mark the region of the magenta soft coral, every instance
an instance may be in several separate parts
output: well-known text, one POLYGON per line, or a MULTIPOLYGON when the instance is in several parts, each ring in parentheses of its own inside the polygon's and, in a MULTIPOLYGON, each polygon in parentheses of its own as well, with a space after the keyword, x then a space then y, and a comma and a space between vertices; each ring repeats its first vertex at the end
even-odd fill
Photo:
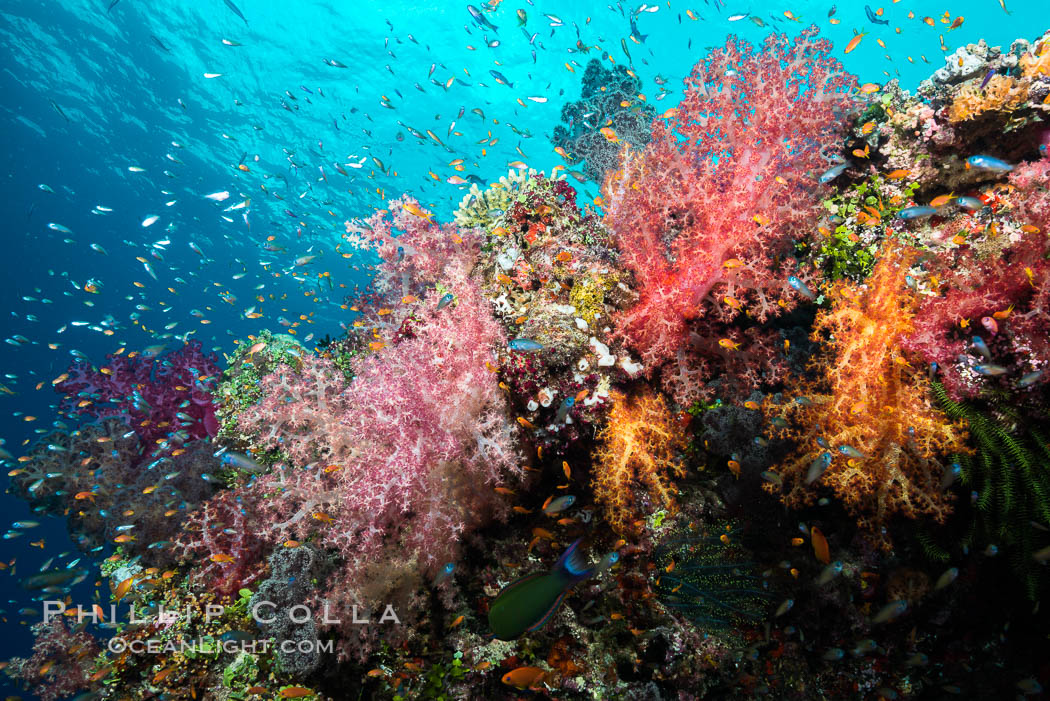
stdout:
POLYGON ((1046 232, 1050 226, 1050 198, 1045 185, 1050 175, 1050 159, 1019 165, 1009 178, 1015 189, 1008 198, 1014 243, 992 255, 980 255, 973 246, 960 247, 930 264, 930 272, 939 276, 939 294, 925 298, 915 318, 915 332, 902 342, 905 350, 939 366, 938 376, 953 399, 970 398, 986 388, 1032 391, 1050 380, 1050 264, 1046 232), (974 336, 979 336, 989 349, 990 360, 974 345, 974 336), (1006 369, 1002 374, 980 373, 982 365, 1006 369))
MULTIPOLYGON (((793 241, 814 227, 820 200, 812 196, 818 174, 828 166, 821 151, 833 144, 854 80, 829 53, 831 44, 815 38, 816 28, 807 29, 791 43, 785 35, 770 35, 757 53, 749 43, 733 38, 696 65, 686 82, 686 93, 673 118, 654 121, 652 140, 643 152, 624 151, 620 170, 611 174, 605 183, 606 223, 614 232, 624 263, 634 274, 640 300, 618 319, 618 329, 639 352, 650 370, 676 359, 679 373, 694 371, 693 382, 709 377, 720 358, 707 352, 703 339, 727 337, 723 330, 746 310, 757 323, 790 309, 800 294, 788 281, 793 274, 806 284, 810 277, 789 265, 793 241)), ((688 387, 675 386, 677 400, 688 399, 688 387)), ((751 361, 773 357, 763 348, 751 361)))
POLYGON ((243 490, 221 492, 189 515, 173 546, 176 559, 191 566, 190 579, 195 585, 224 596, 232 596, 240 589, 256 581, 265 571, 264 534, 259 531, 262 522, 255 512, 255 494, 246 499, 243 490))
POLYGON ((97 640, 88 632, 71 632, 62 616, 53 616, 49 622, 40 622, 31 627, 34 636, 33 655, 29 658, 13 658, 10 662, 10 671, 13 676, 36 686, 31 690, 42 701, 55 701, 72 696, 76 692, 89 686, 89 676, 100 649, 97 640))
MULTIPOLYGON (((146 445, 156 446, 170 434, 183 429, 186 433, 182 442, 216 435, 218 426, 210 390, 220 372, 215 354, 204 354, 200 342, 191 341, 179 349, 159 357, 139 355, 134 356, 109 354, 105 365, 97 369, 81 358, 77 360, 67 370, 69 377, 56 385, 56 391, 64 395, 59 408, 69 415, 97 419, 118 418, 129 424, 146 445)), ((177 444, 167 443, 167 448, 176 448, 177 444)))

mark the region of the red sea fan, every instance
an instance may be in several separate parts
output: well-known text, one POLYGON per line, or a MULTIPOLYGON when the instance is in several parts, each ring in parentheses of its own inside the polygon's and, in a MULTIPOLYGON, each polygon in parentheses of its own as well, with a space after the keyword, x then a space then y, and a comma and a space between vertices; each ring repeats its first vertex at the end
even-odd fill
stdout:
MULTIPOLYGON (((624 149, 620 170, 611 174, 604 185, 607 224, 613 231, 624 263, 634 274, 640 301, 619 318, 618 330, 640 353, 650 371, 678 357, 678 373, 688 372, 681 360, 698 368, 703 380, 715 371, 720 359, 706 352, 703 339, 690 338, 691 332, 719 341, 728 325, 746 312, 759 323, 790 308, 809 278, 788 264, 793 242, 815 226, 820 201, 812 195, 817 175, 828 166, 821 149, 834 141, 854 80, 829 53, 831 44, 815 38, 816 27, 805 30, 792 42, 784 35, 770 35, 760 50, 734 37, 698 64, 686 81, 686 95, 673 117, 654 122, 652 142, 641 152, 624 149), (788 279, 793 274, 800 279, 793 288, 788 279), (707 320, 703 328, 693 322, 707 320)), ((681 404, 686 388, 676 387, 675 395, 681 404)))

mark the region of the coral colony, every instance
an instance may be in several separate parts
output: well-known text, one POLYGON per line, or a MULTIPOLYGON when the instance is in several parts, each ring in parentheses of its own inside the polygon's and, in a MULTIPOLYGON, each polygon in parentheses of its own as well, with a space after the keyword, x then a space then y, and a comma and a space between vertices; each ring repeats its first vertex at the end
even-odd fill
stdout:
POLYGON ((774 33, 758 48, 734 37, 695 64, 678 107, 662 113, 632 101, 641 83, 624 68, 586 67, 580 100, 565 105, 553 145, 603 187, 592 207, 563 176, 516 169, 489 186, 473 185, 450 223, 442 223, 407 194, 368 218, 346 221, 344 241, 376 259, 371 286, 347 298, 348 333, 310 349, 291 335, 264 333, 242 341, 224 365, 192 342, 177 350, 116 351, 97 367, 81 358, 54 385, 68 430, 54 431, 16 460, 11 489, 40 512, 61 516, 84 553, 103 554, 101 599, 78 604, 64 596, 90 573, 85 567, 45 571, 24 581, 42 600, 61 600, 65 612, 35 626, 32 657, 11 660, 6 672, 44 699, 332 698, 785 699, 1007 698, 1039 692, 1047 664, 1029 640, 1042 637, 1050 536, 1050 152, 1050 35, 1001 50, 978 44, 962 48, 912 96, 891 83, 858 85, 811 28, 792 38, 774 33), (108 618, 110 605, 136 616, 108 618))

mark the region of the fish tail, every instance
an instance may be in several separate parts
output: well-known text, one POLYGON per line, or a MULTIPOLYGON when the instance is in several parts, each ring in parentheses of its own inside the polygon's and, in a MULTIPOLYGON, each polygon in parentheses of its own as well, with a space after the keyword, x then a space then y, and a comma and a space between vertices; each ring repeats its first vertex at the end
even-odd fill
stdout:
POLYGON ((582 538, 572 543, 561 555, 554 568, 554 572, 565 578, 570 582, 569 587, 578 582, 588 579, 594 575, 596 571, 595 567, 588 567, 587 562, 578 549, 582 538))

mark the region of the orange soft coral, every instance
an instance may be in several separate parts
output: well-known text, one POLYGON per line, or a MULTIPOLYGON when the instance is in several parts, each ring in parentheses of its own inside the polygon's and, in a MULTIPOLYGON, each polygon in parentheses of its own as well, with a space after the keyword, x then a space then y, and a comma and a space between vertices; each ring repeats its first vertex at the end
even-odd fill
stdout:
POLYGON ((899 351, 899 340, 912 330, 914 299, 904 280, 915 254, 890 245, 864 288, 840 284, 831 291, 834 307, 817 315, 814 337, 828 336, 829 355, 824 358, 822 380, 803 386, 803 395, 782 405, 767 403, 764 408, 782 436, 795 439, 799 447, 775 469, 783 483, 765 485, 791 508, 814 503, 820 486, 829 486, 868 533, 884 548, 890 545, 884 526, 892 515, 930 516, 941 523, 950 512, 950 496, 940 487, 944 469, 938 458, 954 452, 965 452, 964 432, 932 404, 928 385, 923 372, 913 369, 899 351))
POLYGON ((1008 113, 1022 106, 1027 101, 1027 91, 1010 76, 994 75, 983 88, 974 82, 964 85, 958 92, 949 108, 949 120, 954 123, 973 119, 986 112, 993 111, 1008 113))
POLYGON ((647 487, 653 507, 674 509, 674 486, 669 478, 684 476, 684 470, 677 455, 686 448, 686 443, 663 397, 647 390, 630 397, 613 392, 613 406, 606 425, 597 435, 599 446, 595 451, 593 488, 597 500, 604 505, 608 523, 620 534, 637 532, 638 502, 635 491, 641 485, 647 487))

